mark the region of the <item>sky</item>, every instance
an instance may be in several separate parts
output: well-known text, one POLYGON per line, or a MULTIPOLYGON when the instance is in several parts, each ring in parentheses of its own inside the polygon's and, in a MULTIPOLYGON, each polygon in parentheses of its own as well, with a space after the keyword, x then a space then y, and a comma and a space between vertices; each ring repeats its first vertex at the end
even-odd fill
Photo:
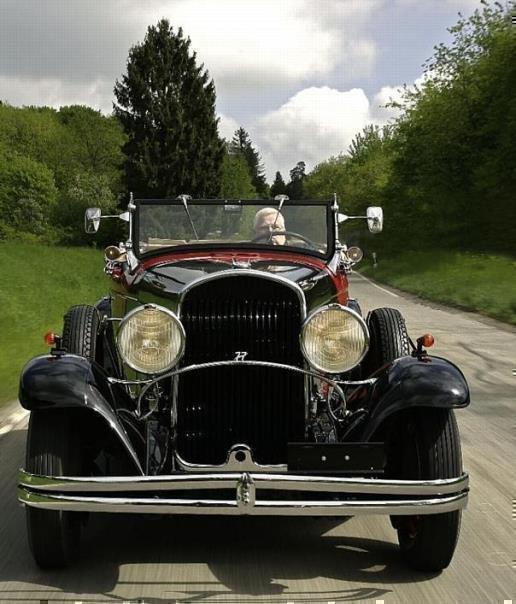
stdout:
POLYGON ((434 45, 451 39, 446 29, 457 21, 459 12, 468 17, 481 3, 477 0, 0 0, 0 100, 13 105, 45 105, 55 107, 72 104, 89 105, 109 114, 112 110, 114 81, 124 75, 129 48, 143 40, 147 28, 166 16, 174 28, 182 27, 198 57, 215 81, 220 134, 228 139, 240 125, 248 131, 263 160, 270 182, 278 169, 288 181, 290 169, 299 161, 306 161, 307 172, 322 161, 346 151, 355 134, 369 123, 384 124, 395 117, 394 110, 383 107, 403 84, 411 85, 422 76, 422 63, 432 55, 434 45))

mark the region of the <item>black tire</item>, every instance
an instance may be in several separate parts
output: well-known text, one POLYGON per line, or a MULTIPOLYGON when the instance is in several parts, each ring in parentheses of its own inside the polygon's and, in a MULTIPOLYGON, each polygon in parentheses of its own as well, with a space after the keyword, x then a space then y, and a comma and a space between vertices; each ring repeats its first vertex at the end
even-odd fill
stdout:
MULTIPOLYGON (((51 476, 70 475, 80 475, 82 470, 81 455, 81 447, 77 440, 73 423, 66 409, 31 411, 27 441, 26 458, 26 469, 32 473, 51 476)), ((81 515, 77 513, 39 509, 26 505, 26 516, 29 546, 36 562, 42 569, 65 567, 73 560, 79 549, 81 515)))
POLYGON ((91 361, 96 360, 97 350, 97 337, 99 330, 99 315, 98 311, 95 307, 87 305, 79 305, 70 308, 64 316, 64 322, 62 338, 62 347, 70 353, 85 357, 91 361))
POLYGON ((370 375, 385 365, 400 357, 409 355, 411 351, 407 330, 404 318, 398 310, 390 308, 379 308, 369 312, 366 320, 370 334, 370 345, 369 350, 363 362, 363 374, 366 376, 370 375))
MULTIPOLYGON (((462 461, 459 432, 453 411, 449 409, 419 409, 403 415, 399 423, 396 438, 399 444, 398 466, 403 479, 443 479, 462 476, 462 461)), ((461 510, 447 513, 417 516, 403 516, 393 517, 393 523, 397 529, 400 548, 404 560, 411 568, 428 572, 437 572, 447 567, 451 561, 456 547, 460 530, 461 510)))

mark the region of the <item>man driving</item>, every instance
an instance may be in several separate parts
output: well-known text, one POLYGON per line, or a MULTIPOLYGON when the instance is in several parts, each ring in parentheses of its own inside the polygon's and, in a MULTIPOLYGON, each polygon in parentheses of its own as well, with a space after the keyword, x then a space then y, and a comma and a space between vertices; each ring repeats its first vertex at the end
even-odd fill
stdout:
POLYGON ((254 218, 254 230, 256 235, 254 241, 260 241, 272 243, 274 245, 285 245, 286 241, 286 235, 271 235, 275 232, 285 232, 285 221, 283 215, 276 209, 269 207, 259 209, 254 218))

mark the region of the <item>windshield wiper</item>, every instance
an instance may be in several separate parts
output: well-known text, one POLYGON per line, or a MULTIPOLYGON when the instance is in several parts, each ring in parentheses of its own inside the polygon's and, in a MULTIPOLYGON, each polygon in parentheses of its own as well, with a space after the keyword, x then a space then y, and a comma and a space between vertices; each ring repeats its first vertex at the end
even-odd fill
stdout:
POLYGON ((279 201, 279 204, 275 220, 271 228, 271 232, 275 229, 276 225, 276 223, 281 212, 285 200, 289 200, 288 196, 284 194, 282 194, 275 196, 275 200, 279 201))
POLYGON ((199 237, 194 224, 193 220, 189 211, 188 204, 188 200, 191 200, 191 195, 182 194, 176 197, 176 199, 181 200, 183 204, 183 206, 187 215, 195 237, 199 241, 199 237))

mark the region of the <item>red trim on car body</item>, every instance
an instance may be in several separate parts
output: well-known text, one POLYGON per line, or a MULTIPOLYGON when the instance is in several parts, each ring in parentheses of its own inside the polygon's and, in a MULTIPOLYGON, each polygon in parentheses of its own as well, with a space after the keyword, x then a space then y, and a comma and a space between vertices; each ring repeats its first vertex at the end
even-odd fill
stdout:
POLYGON ((298 253, 278 251, 252 252, 230 250, 203 253, 199 251, 181 252, 166 252, 160 255, 142 260, 137 269, 135 277, 148 270, 163 264, 167 264, 189 259, 201 261, 205 260, 231 264, 235 261, 240 262, 284 261, 311 267, 327 273, 331 278, 337 292, 337 301, 342 304, 347 304, 348 298, 348 281, 344 272, 333 272, 325 261, 309 256, 298 253))

